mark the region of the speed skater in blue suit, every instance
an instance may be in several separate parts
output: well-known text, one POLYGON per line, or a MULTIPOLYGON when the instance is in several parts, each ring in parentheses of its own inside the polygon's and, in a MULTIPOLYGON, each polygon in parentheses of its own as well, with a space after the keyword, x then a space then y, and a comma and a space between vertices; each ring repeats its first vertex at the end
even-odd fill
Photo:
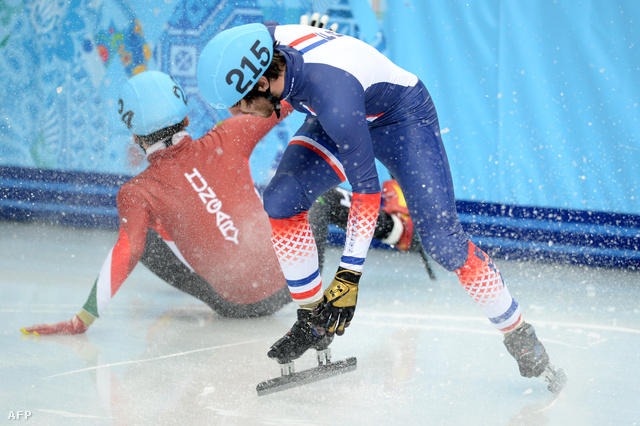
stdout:
POLYGON ((204 48, 198 61, 198 80, 200 91, 211 105, 265 118, 278 111, 282 99, 307 116, 287 147, 276 173, 264 192, 264 205, 272 226, 272 242, 294 301, 299 305, 298 318, 290 332, 272 346, 268 355, 281 363, 297 358, 310 348, 325 349, 335 335, 342 335, 354 317, 360 280, 380 205, 381 189, 375 163, 377 158, 394 177, 405 199, 398 206, 399 217, 410 215, 425 251, 446 270, 455 272, 462 286, 495 328, 503 334, 505 346, 517 362, 522 376, 539 377, 549 368, 549 357, 532 326, 524 321, 520 306, 510 293, 492 259, 471 241, 463 229, 457 215, 452 178, 434 103, 427 89, 417 76, 397 66, 374 48, 359 40, 327 30, 301 25, 284 25, 269 22, 239 26, 220 32, 204 48), (334 278, 324 291, 319 269, 316 244, 308 222, 308 211, 317 198, 347 179, 353 192, 343 253, 334 278))

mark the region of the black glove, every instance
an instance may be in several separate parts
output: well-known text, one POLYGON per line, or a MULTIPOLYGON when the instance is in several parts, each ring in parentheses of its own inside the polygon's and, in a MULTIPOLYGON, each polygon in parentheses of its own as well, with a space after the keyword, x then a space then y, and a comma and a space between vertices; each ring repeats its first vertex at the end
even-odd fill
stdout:
POLYGON ((361 273, 342 268, 340 266, 331 284, 324 292, 323 298, 319 305, 314 309, 314 316, 319 317, 319 322, 326 327, 326 334, 331 337, 334 333, 340 336, 344 334, 344 329, 349 326, 354 314, 357 301, 358 285, 361 273))

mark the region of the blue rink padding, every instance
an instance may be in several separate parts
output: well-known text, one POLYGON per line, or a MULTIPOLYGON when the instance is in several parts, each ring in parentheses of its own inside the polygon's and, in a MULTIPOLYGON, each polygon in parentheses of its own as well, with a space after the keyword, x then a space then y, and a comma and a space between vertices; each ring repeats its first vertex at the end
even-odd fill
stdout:
MULTIPOLYGON (((640 267, 640 216, 627 214, 506 205, 458 200, 457 205, 460 220, 472 240, 493 256, 527 260, 539 259, 611 267, 640 267)), ((0 219, 21 221, 32 220, 67 226, 118 229, 116 195, 119 187, 132 176, 8 167, 0 167, 0 219)), ((343 231, 332 226, 328 242, 339 245, 343 243, 343 231)), ((374 242, 373 247, 389 248, 383 244, 374 242)))
POLYGON ((0 217, 12 220, 38 220, 63 225, 79 227, 118 228, 116 197, 119 187, 132 177, 131 176, 22 168, 14 167, 0 167, 0 217))

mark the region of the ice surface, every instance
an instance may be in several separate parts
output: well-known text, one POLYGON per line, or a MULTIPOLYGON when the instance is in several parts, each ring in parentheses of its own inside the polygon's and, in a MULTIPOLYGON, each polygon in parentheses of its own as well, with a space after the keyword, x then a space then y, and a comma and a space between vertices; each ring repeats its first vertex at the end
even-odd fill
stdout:
MULTIPOLYGON (((499 335, 459 285, 455 275, 434 265, 437 281, 429 280, 418 254, 372 250, 366 262, 354 323, 332 346, 333 359, 357 356, 357 371, 283 392, 257 397, 256 384, 280 374, 277 364, 265 356, 270 345, 292 326, 296 308, 291 304, 273 316, 259 319, 235 320, 218 317, 207 306, 165 284, 140 265, 126 281, 101 318, 82 336, 22 336, 20 327, 69 319, 81 309, 107 253, 118 237, 114 231, 65 228, 32 223, 0 222, 0 284, 1 294, 0 417, 21 410, 31 411, 30 424, 63 425, 153 424, 298 425, 640 425, 640 272, 494 259, 515 298, 520 302, 526 320, 534 325, 553 362, 567 373, 570 381, 557 399, 548 391, 543 380, 520 378, 515 361, 509 356, 499 335)), ((329 248, 324 278, 329 279, 341 253, 338 248, 329 248)), ((298 371, 315 365, 315 353, 309 352, 295 364, 298 371)))

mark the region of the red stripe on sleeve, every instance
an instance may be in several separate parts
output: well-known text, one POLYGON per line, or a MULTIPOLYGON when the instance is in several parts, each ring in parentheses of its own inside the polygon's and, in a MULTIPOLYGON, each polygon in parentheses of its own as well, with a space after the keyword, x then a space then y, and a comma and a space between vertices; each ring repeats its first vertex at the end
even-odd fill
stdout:
POLYGON ((316 33, 312 33, 295 40, 288 45, 291 47, 293 47, 301 43, 314 37, 316 37, 316 33))
POLYGON ((343 183, 346 181, 346 177, 330 158, 321 151, 312 145, 299 140, 293 140, 288 144, 295 144, 306 147, 306 148, 310 149, 316 153, 324 159, 331 167, 336 173, 343 183))

